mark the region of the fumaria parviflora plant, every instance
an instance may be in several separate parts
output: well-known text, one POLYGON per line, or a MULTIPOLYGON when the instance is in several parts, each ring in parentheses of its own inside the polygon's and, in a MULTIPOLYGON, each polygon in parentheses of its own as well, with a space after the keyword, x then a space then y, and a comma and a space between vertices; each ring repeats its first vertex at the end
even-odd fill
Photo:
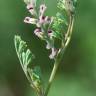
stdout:
POLYGON ((29 24, 33 24, 36 25, 36 29, 34 30, 34 34, 41 40, 45 41, 46 43, 46 49, 51 50, 51 54, 49 56, 50 60, 53 59, 54 61, 53 69, 52 70, 47 86, 47 88, 44 88, 42 80, 41 71, 40 66, 36 66, 36 64, 34 68, 31 68, 29 65, 34 62, 35 56, 27 47, 27 46, 26 42, 22 40, 20 36, 16 35, 14 38, 14 42, 16 51, 18 57, 22 68, 31 86, 34 90, 36 92, 37 96, 47 96, 52 83, 56 74, 58 67, 59 66, 65 51, 70 41, 72 34, 73 27, 74 21, 74 17, 76 12, 75 11, 77 0, 57 0, 57 5, 58 11, 55 16, 50 16, 52 17, 46 16, 46 14, 45 13, 47 9, 47 7, 44 0, 42 0, 42 3, 38 5, 37 4, 38 0, 24 0, 25 4, 26 4, 26 8, 27 8, 31 15, 31 17, 25 17, 24 22, 29 24), (60 41, 60 45, 58 49, 56 46, 56 40, 58 40, 60 41))

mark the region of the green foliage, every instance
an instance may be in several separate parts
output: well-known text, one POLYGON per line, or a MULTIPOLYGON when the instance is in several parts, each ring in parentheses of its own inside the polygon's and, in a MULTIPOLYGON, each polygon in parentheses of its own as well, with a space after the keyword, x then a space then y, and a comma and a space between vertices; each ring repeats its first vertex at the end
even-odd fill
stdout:
POLYGON ((27 50, 27 46, 26 42, 23 41, 19 36, 15 36, 14 40, 15 46, 16 51, 21 64, 23 65, 21 66, 25 66, 22 68, 27 68, 28 64, 30 64, 35 57, 31 52, 28 48, 27 50))
POLYGON ((55 18, 54 16, 53 26, 52 24, 53 31, 53 35, 54 37, 62 40, 63 38, 64 40, 64 34, 66 33, 63 33, 67 30, 65 28, 64 30, 65 26, 68 26, 68 21, 66 17, 67 16, 68 18, 67 14, 68 16, 67 12, 70 13, 74 14, 72 13, 74 13, 74 9, 76 5, 77 1, 78 0, 58 0, 57 7, 59 8, 59 12, 57 12, 55 18))
POLYGON ((39 90, 40 91, 42 89, 41 84, 42 80, 41 82, 41 72, 40 69, 41 71, 40 67, 35 66, 34 68, 30 68, 28 65, 32 62, 33 62, 33 60, 35 57, 29 49, 27 49, 27 45, 26 42, 23 41, 19 36, 15 36, 14 40, 16 52, 18 56, 20 63, 25 74, 31 85, 34 89, 38 91, 39 90))
MULTIPOLYGON (((33 88, 35 86, 39 91, 42 90, 42 83, 41 80, 42 82, 41 77, 41 71, 39 71, 39 74, 38 71, 36 68, 38 67, 36 65, 36 67, 32 69, 28 68, 28 73, 30 77, 33 84, 33 88)), ((39 66, 39 70, 41 70, 40 68, 39 66)))
POLYGON ((64 18, 66 17, 61 14, 63 13, 57 12, 56 17, 54 17, 54 19, 52 27, 53 31, 54 31, 53 34, 54 37, 62 40, 63 38, 64 40, 64 35, 63 37, 64 31, 64 26, 67 26, 68 24, 68 22, 66 18, 64 18))
POLYGON ((58 11, 56 15, 60 20, 60 21, 66 25, 68 25, 68 22, 65 16, 67 14, 61 15, 63 14, 59 12, 58 11))

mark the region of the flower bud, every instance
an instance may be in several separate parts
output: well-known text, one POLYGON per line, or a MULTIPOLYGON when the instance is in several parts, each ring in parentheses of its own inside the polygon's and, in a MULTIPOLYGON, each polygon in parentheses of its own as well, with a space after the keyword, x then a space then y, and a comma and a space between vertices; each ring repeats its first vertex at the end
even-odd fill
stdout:
POLYGON ((53 30, 49 29, 48 31, 48 35, 51 39, 53 36, 53 30))
POLYGON ((64 5, 65 5, 65 9, 70 12, 73 13, 74 13, 75 8, 73 4, 73 0, 65 0, 64 5))
POLYGON ((46 49, 51 49, 51 46, 49 42, 47 41, 46 49))
POLYGON ((36 24, 37 23, 37 19, 28 17, 25 17, 24 22, 27 23, 32 24, 36 24))
POLYGON ((36 15, 36 9, 35 11, 36 4, 36 0, 25 0, 23 1, 27 4, 27 8, 29 12, 33 15, 36 15))
POLYGON ((47 8, 45 4, 41 4, 43 5, 40 5, 40 13, 39 11, 41 17, 42 16, 43 16, 47 8))
POLYGON ((42 24, 46 21, 45 20, 46 16, 40 16, 39 19, 39 23, 42 24))
POLYGON ((36 11, 33 5, 29 4, 27 6, 28 11, 33 15, 36 15, 36 11))
POLYGON ((52 48, 52 52, 49 57, 50 59, 54 59, 57 53, 57 50, 54 48, 52 48))
POLYGON ((42 24, 46 25, 47 24, 51 24, 52 20, 53 22, 52 18, 51 18, 47 16, 42 16, 42 14, 39 18, 38 26, 41 26, 42 24))
POLYGON ((36 1, 38 0, 24 0, 24 1, 27 5, 30 4, 35 6, 36 8, 36 1))
POLYGON ((34 34, 40 38, 43 39, 43 32, 41 28, 37 28, 36 30, 35 28, 34 34))

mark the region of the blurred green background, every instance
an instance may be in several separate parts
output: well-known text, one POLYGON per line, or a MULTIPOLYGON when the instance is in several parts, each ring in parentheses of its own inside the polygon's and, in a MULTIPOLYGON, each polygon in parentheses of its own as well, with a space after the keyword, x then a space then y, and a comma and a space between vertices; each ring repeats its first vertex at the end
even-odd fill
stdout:
MULTIPOLYGON (((58 72, 55 79, 48 96, 96 96, 96 0, 78 0, 77 12, 76 13, 75 24, 71 41, 68 48, 66 52, 62 63, 59 68, 58 72)), ((33 33, 34 27, 30 25, 23 23, 23 19, 27 16, 30 16, 25 7, 25 5, 22 0, 0 0, 0 96, 35 96, 33 91, 29 85, 29 84, 22 70, 15 52, 13 39, 15 34, 19 34, 27 43, 29 47, 36 56, 36 58, 37 58, 35 62, 36 64, 40 64, 41 68, 42 68, 43 78, 45 78, 45 82, 47 80, 51 71, 53 65, 52 64, 53 61, 50 61, 48 57, 49 52, 45 49, 45 44, 44 42, 39 40, 33 33)), ((56 0, 46 0, 47 6, 49 6, 49 8, 47 14, 51 16, 55 14, 56 12, 56 0)))

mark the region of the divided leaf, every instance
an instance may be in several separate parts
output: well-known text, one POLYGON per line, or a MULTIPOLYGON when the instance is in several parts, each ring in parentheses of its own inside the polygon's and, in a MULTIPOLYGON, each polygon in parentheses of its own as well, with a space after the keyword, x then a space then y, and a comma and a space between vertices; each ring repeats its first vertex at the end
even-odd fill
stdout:
POLYGON ((31 63, 33 57, 34 60, 35 57, 34 56, 29 49, 27 49, 26 54, 26 63, 27 65, 31 63))
POLYGON ((62 39, 63 37, 64 32, 63 34, 63 32, 65 24, 67 27, 68 23, 67 20, 61 13, 57 12, 56 17, 54 17, 53 26, 52 24, 53 35, 55 38, 62 39))
POLYGON ((21 65, 25 67, 23 68, 27 68, 28 64, 30 64, 35 57, 29 49, 27 49, 26 41, 25 43, 19 36, 15 36, 14 40, 15 46, 16 51, 21 64, 23 64, 21 65))
POLYGON ((27 78, 33 87, 33 89, 35 85, 35 88, 41 91, 42 89, 42 85, 41 81, 42 83, 41 76, 41 72, 40 67, 36 67, 38 66, 31 68, 29 67, 31 66, 28 66, 33 60, 35 57, 29 49, 27 49, 26 41, 25 43, 19 36, 15 36, 14 40, 16 52, 18 56, 20 62, 23 70, 27 78))

